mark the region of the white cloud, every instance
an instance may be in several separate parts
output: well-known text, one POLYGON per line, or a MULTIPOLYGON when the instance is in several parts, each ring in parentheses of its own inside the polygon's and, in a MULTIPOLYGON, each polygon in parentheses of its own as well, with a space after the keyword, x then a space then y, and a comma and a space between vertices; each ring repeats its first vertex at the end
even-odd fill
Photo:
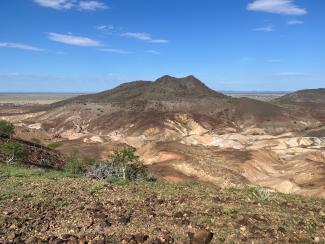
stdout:
POLYGON ((155 50, 147 50, 147 54, 148 53, 156 55, 159 55, 161 53, 155 50))
POLYGON ((271 26, 264 26, 266 27, 261 27, 253 29, 253 31, 262 32, 273 32, 274 30, 275 29, 271 26))
POLYGON ((52 8, 58 10, 64 10, 75 9, 92 11, 109 8, 109 6, 102 2, 96 1, 90 0, 92 1, 87 1, 67 0, 35 0, 33 1, 43 7, 52 8))
POLYGON ((43 7, 52 8, 59 10, 68 9, 70 9, 74 7, 75 5, 75 0, 35 0, 33 1, 43 7))
POLYGON ((35 51, 43 51, 45 50, 37 47, 36 47, 20 43, 14 43, 2 42, 4 43, 0 43, 0 48, 13 48, 26 50, 35 51))
POLYGON ((127 33, 123 33, 122 36, 128 37, 140 40, 147 41, 151 40, 151 36, 149 34, 145 33, 139 33, 125 32, 127 33))
POLYGON ((104 31, 110 31, 114 30, 114 26, 112 25, 98 25, 100 26, 96 26, 96 29, 104 31))
POLYGON ((163 39, 155 39, 157 40, 152 40, 150 41, 151 43, 162 44, 168 43, 170 41, 163 39))
POLYGON ((48 33, 48 37, 50 40, 66 44, 78 46, 85 46, 92 47, 101 46, 101 44, 99 41, 91 39, 92 38, 78 36, 74 36, 70 34, 67 35, 54 33, 48 33))
POLYGON ((79 9, 82 10, 87 10, 92 11, 102 9, 107 9, 108 7, 107 5, 101 2, 95 1, 83 1, 79 2, 79 9))
POLYGON ((248 4, 247 9, 253 11, 259 11, 277 14, 294 15, 303 15, 308 14, 306 10, 295 5, 293 0, 256 0, 253 2, 248 4))
POLYGON ((304 24, 304 21, 298 20, 290 20, 286 23, 289 25, 297 25, 304 24))
POLYGON ((168 40, 158 39, 153 39, 150 34, 146 33, 132 32, 125 32, 127 33, 122 33, 121 36, 123 36, 127 37, 144 41, 148 41, 149 42, 159 44, 166 43, 170 42, 168 40))
POLYGON ((106 48, 102 48, 104 49, 99 49, 100 51, 107 52, 122 54, 128 54, 130 53, 126 51, 121 49, 106 48))

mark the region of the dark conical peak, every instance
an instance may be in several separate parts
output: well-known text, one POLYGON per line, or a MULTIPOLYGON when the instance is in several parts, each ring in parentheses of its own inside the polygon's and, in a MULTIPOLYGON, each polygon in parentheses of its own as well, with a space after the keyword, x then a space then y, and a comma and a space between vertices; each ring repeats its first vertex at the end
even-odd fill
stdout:
POLYGON ((167 75, 165 75, 161 77, 156 80, 155 82, 159 83, 160 82, 166 82, 170 81, 175 80, 178 78, 167 75))
MULTIPOLYGON (((156 82, 167 81, 171 81, 171 80, 175 81, 179 81, 184 80, 192 81, 194 80, 199 81, 195 76, 191 75, 181 78, 177 78, 169 75, 165 75, 161 77, 156 80, 156 82)), ((201 80, 200 83, 202 83, 201 80)))
POLYGON ((57 106, 71 102, 76 102, 80 103, 84 102, 103 103, 117 102, 120 103, 131 103, 135 101, 153 101, 151 100, 163 101, 186 100, 208 98, 227 98, 224 94, 215 91, 209 88, 202 82, 192 75, 181 78, 177 78, 167 75, 166 75, 153 82, 149 81, 136 81, 122 84, 113 89, 94 94, 86 95, 73 98, 68 101, 60 102, 53 105, 52 107, 57 106))
POLYGON ((165 75, 153 82, 152 85, 157 93, 157 97, 162 94, 167 93, 171 95, 185 97, 197 97, 212 96, 216 96, 221 97, 225 95, 220 94, 210 89, 202 82, 194 76, 190 75, 182 78, 173 77, 169 75, 165 75))
POLYGON ((172 76, 166 75, 157 79, 154 83, 163 84, 168 86, 169 85, 183 84, 184 85, 188 87, 206 87, 201 81, 194 76, 192 75, 181 78, 177 78, 172 76))
POLYGON ((185 79, 198 80, 194 75, 190 75, 186 77, 185 78, 185 79))

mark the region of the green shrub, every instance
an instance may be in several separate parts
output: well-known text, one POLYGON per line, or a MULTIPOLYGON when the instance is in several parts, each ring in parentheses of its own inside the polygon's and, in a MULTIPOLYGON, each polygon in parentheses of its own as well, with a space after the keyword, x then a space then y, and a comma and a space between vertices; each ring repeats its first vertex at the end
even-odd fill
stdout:
POLYGON ((4 134, 11 137, 12 136, 14 135, 14 130, 15 128, 13 124, 7 121, 1 120, 0 121, 0 133, 4 134))
POLYGON ((0 145, 0 151, 4 154, 6 155, 7 159, 6 158, 7 163, 11 164, 16 162, 16 160, 23 160, 26 156, 26 152, 24 148, 19 144, 14 142, 9 142, 11 143, 7 143, 0 145))
POLYGON ((89 162, 87 159, 83 159, 79 156, 78 152, 74 152, 70 154, 70 155, 67 159, 64 167, 65 171, 66 171, 73 174, 84 174, 87 170, 88 164, 89 166, 89 162))
POLYGON ((136 149, 134 148, 125 148, 118 150, 114 151, 112 158, 113 163, 118 167, 120 167, 122 172, 122 178, 127 180, 134 181, 140 179, 145 179, 147 174, 147 173, 142 161, 139 160, 139 156, 136 155, 136 149))
MULTIPOLYGON (((96 164, 89 168, 88 173, 87 171, 87 176, 94 179, 109 179, 107 178, 116 179, 121 179, 130 181, 143 180, 147 180, 147 171, 142 161, 139 160, 139 156, 135 154, 136 150, 133 148, 125 148, 118 150, 114 151, 113 155, 109 157, 109 159, 105 161, 96 164)), ((152 180, 152 177, 149 179, 152 180)))
POLYGON ((127 164, 126 169, 125 175, 125 179, 129 180, 130 181, 143 180, 147 178, 147 171, 145 167, 143 166, 143 162, 139 161, 135 161, 137 162, 132 162, 131 164, 127 164))
POLYGON ((273 199, 274 198, 274 194, 271 190, 261 187, 254 187, 249 190, 251 191, 253 196, 259 200, 264 201, 268 201, 273 199))

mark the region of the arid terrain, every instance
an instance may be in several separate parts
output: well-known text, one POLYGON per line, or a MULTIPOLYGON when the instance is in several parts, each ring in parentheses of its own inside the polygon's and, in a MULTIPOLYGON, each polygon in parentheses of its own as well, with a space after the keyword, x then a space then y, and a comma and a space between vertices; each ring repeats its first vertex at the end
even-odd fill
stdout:
MULTIPOLYGON (((34 105, 49 104, 57 102, 74 97, 76 97, 85 94, 77 93, 0 93, 0 104, 3 106, 10 104, 13 105, 34 105)), ((225 91, 224 94, 229 96, 238 97, 245 97, 265 101, 269 101, 280 97, 286 94, 285 92, 280 92, 282 93, 276 92, 231 92, 225 91)))
POLYGON ((289 92, 241 92, 225 91, 223 93, 229 96, 240 98, 241 97, 245 97, 257 100, 266 101, 271 101, 277 98, 279 98, 283 96, 289 92))
POLYGON ((325 0, 312 1, 304 0, 176 0, 0 0, 0 244, 218 244, 325 244, 325 70, 325 13, 325 0))
POLYGON ((137 183, 109 182, 105 180, 96 181, 81 177, 77 177, 57 171, 41 171, 37 169, 27 169, 0 165, 0 243, 7 243, 151 243, 190 243, 195 244, 208 243, 212 239, 212 243, 323 243, 325 234, 325 200, 320 198, 306 198, 301 196, 273 193, 264 194, 259 188, 223 188, 191 181, 174 184, 168 184, 160 182, 141 182, 137 183))
POLYGON ((15 123, 17 136, 27 140, 38 140, 45 145, 58 142, 57 150, 67 155, 76 150, 90 158, 105 159, 113 149, 128 146, 135 147, 146 164, 156 177, 171 182, 193 179, 223 187, 255 185, 274 189, 281 192, 325 197, 325 144, 324 133, 325 129, 324 90, 315 90, 312 95, 313 103, 308 97, 303 101, 304 96, 310 96, 308 91, 290 94, 265 102, 270 98, 258 100, 245 97, 233 97, 211 90, 193 76, 182 78, 165 76, 153 81, 139 81, 123 84, 113 89, 96 94, 83 95, 50 104, 29 106, 1 106, 1 118, 15 123))
POLYGON ((0 93, 0 103, 2 106, 10 104, 15 105, 35 105, 48 104, 64 100, 73 97, 81 95, 83 95, 79 93, 0 93))

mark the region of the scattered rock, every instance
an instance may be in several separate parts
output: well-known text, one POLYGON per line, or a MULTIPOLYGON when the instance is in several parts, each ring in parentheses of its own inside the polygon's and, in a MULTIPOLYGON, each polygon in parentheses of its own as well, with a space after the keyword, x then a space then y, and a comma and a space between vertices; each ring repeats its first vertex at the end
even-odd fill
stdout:
POLYGON ((144 234, 138 234, 134 235, 135 242, 136 240, 138 243, 142 243, 146 241, 147 239, 148 241, 149 236, 144 234))
POLYGON ((158 238, 154 238, 156 239, 148 240, 148 244, 162 244, 161 240, 158 238))
POLYGON ((149 236, 148 235, 139 233, 140 234, 131 235, 127 235, 127 236, 123 238, 122 243, 133 243, 135 244, 142 243, 146 242, 149 238, 149 236))
POLYGON ((181 212, 176 212, 174 215, 175 218, 181 218, 185 215, 181 212))
POLYGON ((132 215, 130 214, 125 214, 127 215, 123 215, 119 217, 118 222, 126 225, 127 224, 131 221, 131 219, 132 215))
POLYGON ((190 240, 190 244, 207 244, 211 242, 214 234, 211 232, 207 230, 199 230, 193 233, 188 233, 189 238, 190 240))

